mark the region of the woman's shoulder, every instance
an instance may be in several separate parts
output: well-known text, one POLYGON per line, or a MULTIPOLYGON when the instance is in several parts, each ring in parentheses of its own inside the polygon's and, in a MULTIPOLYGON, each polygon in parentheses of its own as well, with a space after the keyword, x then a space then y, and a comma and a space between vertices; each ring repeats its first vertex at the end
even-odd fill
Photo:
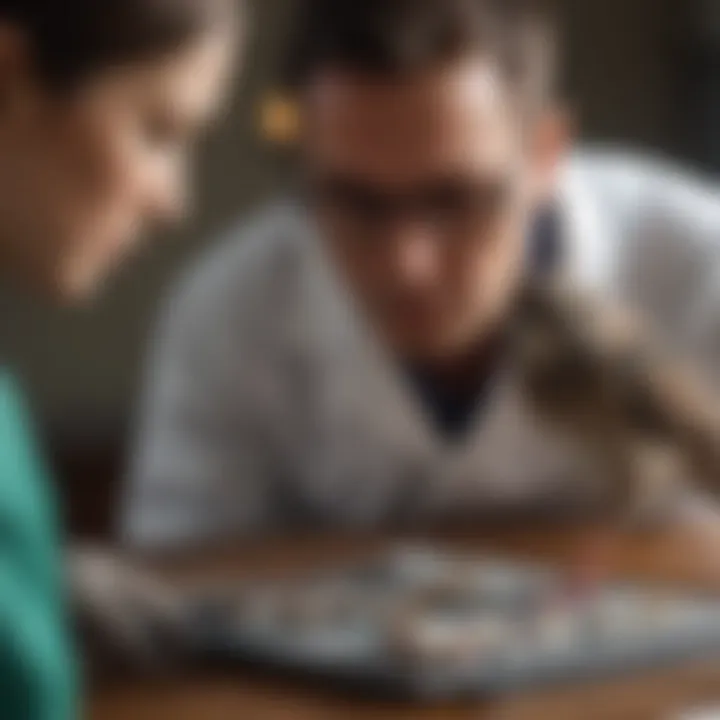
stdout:
POLYGON ((0 368, 0 516, 9 536, 21 542, 31 536, 53 537, 56 531, 54 490, 36 435, 34 423, 20 382, 11 372, 0 368))

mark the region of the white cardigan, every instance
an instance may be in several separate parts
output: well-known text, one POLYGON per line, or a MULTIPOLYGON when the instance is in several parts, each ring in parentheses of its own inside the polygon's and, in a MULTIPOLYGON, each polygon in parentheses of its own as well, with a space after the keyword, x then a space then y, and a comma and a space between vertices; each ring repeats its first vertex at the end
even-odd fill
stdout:
MULTIPOLYGON (((274 206, 218 247, 183 280, 166 307, 153 357, 123 521, 125 539, 144 548, 204 542, 295 521, 361 525, 578 502, 592 496, 592 472, 565 440, 535 425, 509 375, 502 380, 461 445, 447 444, 438 436, 380 346, 358 318, 323 258, 310 222, 293 205, 274 206)), ((651 319, 670 343, 681 344, 711 371, 720 371, 720 190, 669 167, 616 154, 582 152, 569 159, 558 190, 567 273, 582 286, 631 304, 651 319)))

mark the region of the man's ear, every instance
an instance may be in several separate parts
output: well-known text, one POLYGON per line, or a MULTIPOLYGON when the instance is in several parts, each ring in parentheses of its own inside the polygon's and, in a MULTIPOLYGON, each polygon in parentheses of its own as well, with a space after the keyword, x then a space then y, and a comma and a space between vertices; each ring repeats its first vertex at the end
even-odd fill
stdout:
POLYGON ((533 129, 531 151, 535 173, 535 192, 541 200, 551 196, 554 191, 561 166, 571 149, 575 133, 574 118, 568 107, 561 105, 552 105, 541 112, 536 121, 533 129))

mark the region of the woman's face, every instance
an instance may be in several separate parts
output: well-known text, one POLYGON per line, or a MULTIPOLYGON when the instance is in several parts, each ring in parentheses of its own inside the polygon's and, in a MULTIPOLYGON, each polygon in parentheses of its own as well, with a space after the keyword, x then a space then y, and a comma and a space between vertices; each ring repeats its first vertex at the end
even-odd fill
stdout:
POLYGON ((5 81, 5 96, 0 102, 0 261, 14 277, 66 299, 74 299, 90 293, 108 269, 130 252, 143 234, 154 226, 181 219, 188 203, 187 176, 193 141, 217 110, 227 86, 233 61, 233 44, 229 30, 202 37, 176 53, 146 62, 107 70, 70 92, 51 91, 31 77, 4 65, 0 44, 0 92, 5 81))

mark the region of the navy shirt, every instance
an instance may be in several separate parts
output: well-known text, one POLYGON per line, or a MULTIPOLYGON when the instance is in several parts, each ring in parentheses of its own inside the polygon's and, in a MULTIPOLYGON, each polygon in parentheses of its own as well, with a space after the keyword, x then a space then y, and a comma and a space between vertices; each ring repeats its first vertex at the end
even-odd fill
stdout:
MULTIPOLYGON (((462 439, 468 431, 473 421, 482 409, 492 388, 492 359, 485 354, 478 362, 477 375, 463 385, 462 391, 448 388, 432 371, 417 367, 406 367, 406 373, 412 387, 418 394, 426 411, 432 420, 435 427, 446 439, 453 441, 462 439)), ((552 270, 559 260, 561 253, 561 234, 558 214, 555 208, 549 207, 538 214, 528 241, 528 262, 529 272, 543 274, 552 270)))

